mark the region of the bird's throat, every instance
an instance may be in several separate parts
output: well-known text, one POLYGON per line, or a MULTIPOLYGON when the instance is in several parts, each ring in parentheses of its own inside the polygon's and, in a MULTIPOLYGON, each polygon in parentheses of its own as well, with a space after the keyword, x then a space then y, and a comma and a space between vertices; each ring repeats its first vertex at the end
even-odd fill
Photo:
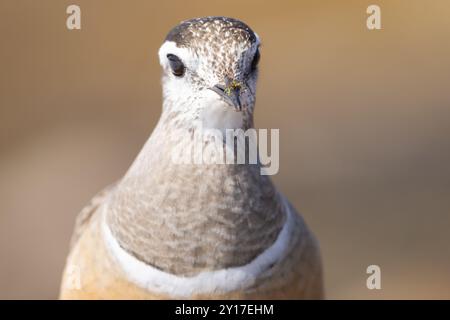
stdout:
POLYGON ((114 236, 124 249, 141 260, 162 270, 176 274, 189 276, 205 270, 214 270, 247 264, 262 252, 273 244, 283 225, 285 216, 278 194, 269 178, 260 174, 259 164, 192 164, 174 163, 171 157, 174 148, 189 148, 175 130, 160 122, 130 169, 111 196, 108 205, 107 222, 114 236))

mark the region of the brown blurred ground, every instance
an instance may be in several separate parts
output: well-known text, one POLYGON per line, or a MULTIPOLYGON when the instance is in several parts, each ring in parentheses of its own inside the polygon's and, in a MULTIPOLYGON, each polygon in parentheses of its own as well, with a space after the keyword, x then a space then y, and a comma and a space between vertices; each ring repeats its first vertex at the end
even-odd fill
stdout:
POLYGON ((25 1, 1 0, 0 8, 0 298, 55 298, 75 216, 94 193, 123 174, 150 133, 159 116, 161 99, 157 50, 167 31, 182 19, 208 15, 225 15, 243 19, 261 36, 263 43, 256 121, 260 128, 281 128, 281 170, 274 180, 302 212, 322 243, 328 298, 450 298, 450 92, 450 4, 447 0, 341 1, 167 1, 25 1), (365 28, 366 8, 371 3, 381 4, 383 31, 369 31, 365 28), (365 288, 366 266, 377 263, 382 268, 382 291, 370 291, 365 288), (65 8, 74 2, 82 8, 82 31, 67 31, 65 8))

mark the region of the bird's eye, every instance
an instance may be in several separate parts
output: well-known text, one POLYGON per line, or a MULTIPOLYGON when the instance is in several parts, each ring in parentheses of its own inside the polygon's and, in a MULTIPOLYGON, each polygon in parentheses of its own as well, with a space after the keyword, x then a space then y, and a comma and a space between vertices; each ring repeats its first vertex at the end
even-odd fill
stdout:
POLYGON ((170 66, 172 70, 172 72, 175 76, 180 77, 184 75, 185 71, 185 66, 181 60, 178 56, 172 54, 168 54, 167 57, 169 61, 170 66))
POLYGON ((252 61, 251 67, 252 71, 256 69, 260 60, 260 53, 259 48, 257 49, 252 61))

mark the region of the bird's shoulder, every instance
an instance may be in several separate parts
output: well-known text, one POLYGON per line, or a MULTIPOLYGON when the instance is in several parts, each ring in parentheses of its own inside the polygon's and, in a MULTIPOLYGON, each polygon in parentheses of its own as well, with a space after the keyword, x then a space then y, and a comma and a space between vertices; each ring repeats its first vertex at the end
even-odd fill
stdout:
POLYGON ((284 264, 286 272, 297 278, 298 284, 298 289, 301 293, 301 297, 315 299, 324 297, 322 260, 320 252, 319 242, 308 226, 306 222, 302 216, 289 201, 286 197, 282 196, 286 209, 293 219, 292 222, 293 225, 291 237, 291 243, 289 252, 285 258, 284 264))
POLYGON ((76 244, 85 230, 94 215, 98 212, 98 208, 102 205, 107 197, 111 192, 116 187, 117 183, 113 183, 104 188, 93 197, 88 203, 80 212, 77 216, 75 220, 75 224, 70 243, 71 250, 76 244))

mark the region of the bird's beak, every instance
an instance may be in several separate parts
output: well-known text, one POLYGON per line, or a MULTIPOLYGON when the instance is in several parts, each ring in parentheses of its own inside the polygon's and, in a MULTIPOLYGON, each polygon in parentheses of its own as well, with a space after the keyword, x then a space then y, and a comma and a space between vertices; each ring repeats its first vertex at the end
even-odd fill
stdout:
POLYGON ((242 107, 240 95, 241 95, 241 84, 235 81, 231 81, 229 85, 225 86, 220 84, 218 84, 210 88, 209 89, 215 92, 228 104, 236 109, 236 111, 242 111, 242 107))

